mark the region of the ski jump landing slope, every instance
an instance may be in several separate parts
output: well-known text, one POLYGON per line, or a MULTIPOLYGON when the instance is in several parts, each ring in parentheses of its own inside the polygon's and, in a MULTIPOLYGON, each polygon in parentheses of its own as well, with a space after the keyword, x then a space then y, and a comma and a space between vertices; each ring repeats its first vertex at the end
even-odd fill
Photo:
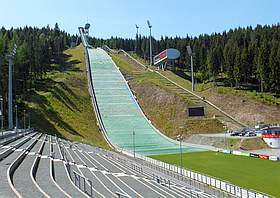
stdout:
MULTIPOLYGON (((92 83, 97 104, 104 129, 108 139, 114 145, 129 152, 133 152, 135 147, 135 152, 146 156, 151 155, 169 154, 180 153, 179 142, 173 140, 160 133, 150 122, 145 116, 134 97, 125 79, 109 55, 102 48, 93 49, 87 48, 88 52, 91 76, 92 76, 92 83)), ((203 151, 205 149, 182 144, 182 148, 183 152, 188 152, 203 151)))

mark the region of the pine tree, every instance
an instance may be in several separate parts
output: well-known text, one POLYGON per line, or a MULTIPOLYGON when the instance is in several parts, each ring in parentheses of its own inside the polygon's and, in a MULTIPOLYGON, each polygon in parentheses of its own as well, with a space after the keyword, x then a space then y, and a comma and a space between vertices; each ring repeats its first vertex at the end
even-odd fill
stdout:
POLYGON ((269 74, 268 71, 268 59, 269 53, 268 48, 267 41, 263 41, 263 42, 259 50, 257 62, 257 73, 260 83, 260 89, 262 93, 264 90, 264 88, 266 88, 268 84, 268 80, 267 79, 269 74))

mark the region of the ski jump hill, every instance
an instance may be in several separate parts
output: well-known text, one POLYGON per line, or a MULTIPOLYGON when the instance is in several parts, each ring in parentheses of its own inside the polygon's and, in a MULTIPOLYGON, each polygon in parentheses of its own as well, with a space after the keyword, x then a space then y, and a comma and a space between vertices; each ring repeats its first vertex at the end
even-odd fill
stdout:
MULTIPOLYGON (((81 36, 82 42, 86 50, 86 58, 88 62, 89 82, 91 89, 91 94, 94 99, 94 104, 100 127, 102 130, 108 142, 115 148, 122 151, 126 151, 131 154, 136 153, 147 156, 165 154, 175 154, 181 152, 180 147, 178 142, 164 135, 154 127, 144 114, 131 91, 129 86, 119 69, 105 50, 99 48, 93 49, 88 43, 83 28, 79 28, 81 36)), ((201 146, 182 143, 182 152, 194 152, 208 150, 201 146)))

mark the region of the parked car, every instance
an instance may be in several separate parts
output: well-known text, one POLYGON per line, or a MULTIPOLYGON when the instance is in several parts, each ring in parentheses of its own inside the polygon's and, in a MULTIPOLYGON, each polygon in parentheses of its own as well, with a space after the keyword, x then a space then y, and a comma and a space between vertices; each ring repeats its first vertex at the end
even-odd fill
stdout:
POLYGON ((252 132, 248 132, 243 136, 247 137, 251 137, 256 136, 256 133, 251 131, 252 132))
POLYGON ((234 131, 236 132, 233 132, 229 135, 234 136, 239 136, 240 134, 240 132, 238 131, 234 131))

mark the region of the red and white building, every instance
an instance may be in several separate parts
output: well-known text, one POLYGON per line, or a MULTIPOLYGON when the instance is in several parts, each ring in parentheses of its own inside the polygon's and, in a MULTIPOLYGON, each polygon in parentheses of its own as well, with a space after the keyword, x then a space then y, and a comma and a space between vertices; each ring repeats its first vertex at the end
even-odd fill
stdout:
POLYGON ((267 127, 261 130, 263 131, 263 132, 261 136, 266 143, 267 143, 269 147, 274 148, 280 148, 280 127, 278 126, 270 126, 272 127, 267 127))

